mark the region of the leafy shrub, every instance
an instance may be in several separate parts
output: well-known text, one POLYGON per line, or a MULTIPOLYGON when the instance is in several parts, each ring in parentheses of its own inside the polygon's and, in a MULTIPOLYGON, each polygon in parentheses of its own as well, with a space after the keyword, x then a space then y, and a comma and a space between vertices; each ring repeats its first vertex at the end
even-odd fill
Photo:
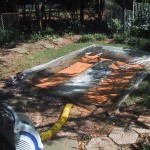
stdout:
POLYGON ((112 19, 112 30, 114 33, 118 33, 121 29, 122 28, 122 24, 120 20, 118 19, 112 19))
POLYGON ((135 47, 139 49, 148 50, 150 50, 150 39, 139 38, 135 37, 131 37, 127 40, 127 44, 133 47, 135 47))
POLYGON ((43 33, 43 36, 47 35, 51 35, 54 34, 54 30, 52 28, 48 27, 43 31, 42 35, 43 33))
POLYGON ((86 34, 82 36, 81 37, 81 38, 77 40, 78 43, 82 43, 95 41, 94 40, 94 38, 92 34, 86 34))
POLYGON ((3 30, 1 27, 0 29, 0 45, 5 45, 3 44, 9 43, 13 41, 19 41, 20 39, 20 33, 16 30, 3 30))
POLYGON ((70 34, 76 33, 76 34, 80 33, 84 33, 85 27, 79 20, 73 20, 69 21, 66 25, 65 33, 70 33, 68 34, 72 33, 70 34))
POLYGON ((144 50, 149 50, 150 52, 150 39, 140 39, 140 48, 144 50))
POLYGON ((76 41, 79 43, 90 42, 97 41, 101 41, 106 39, 106 35, 102 34, 86 34, 82 36, 81 37, 81 38, 76 41))
POLYGON ((147 29, 135 26, 132 26, 129 33, 130 33, 130 35, 135 37, 139 37, 142 38, 140 37, 145 38, 150 38, 150 30, 148 27, 147 29))
POLYGON ((116 41, 116 42, 122 44, 120 43, 125 43, 127 39, 127 36, 129 35, 125 34, 116 34, 118 33, 114 34, 113 36, 116 41))
POLYGON ((135 17, 134 23, 133 21, 132 26, 130 30, 130 34, 131 36, 146 38, 150 38, 150 27, 149 20, 150 22, 149 17, 149 12, 148 5, 145 5, 145 3, 141 3, 140 7, 139 8, 138 14, 135 14, 134 19, 135 17))
POLYGON ((105 40, 106 39, 106 35, 102 34, 95 34, 93 35, 95 40, 100 41, 105 40))
POLYGON ((40 33, 42 32, 33 32, 31 35, 31 42, 35 42, 43 38, 42 34, 40 33))

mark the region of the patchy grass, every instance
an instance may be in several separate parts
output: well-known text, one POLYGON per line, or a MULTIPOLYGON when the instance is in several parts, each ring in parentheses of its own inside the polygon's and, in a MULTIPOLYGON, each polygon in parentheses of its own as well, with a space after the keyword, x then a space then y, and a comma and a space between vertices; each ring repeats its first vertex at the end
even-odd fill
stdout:
POLYGON ((78 43, 80 44, 75 43, 73 44, 65 45, 60 48, 56 50, 57 49, 47 49, 43 51, 35 51, 29 54, 24 54, 23 56, 15 57, 5 66, 3 65, 1 69, 2 69, 0 73, 0 77, 3 78, 7 77, 14 74, 18 72, 22 72, 24 70, 34 66, 48 62, 54 59, 67 54, 71 52, 87 46, 91 45, 91 43, 78 43))
POLYGON ((150 73, 141 83, 139 86, 139 88, 132 93, 127 100, 123 103, 123 107, 127 107, 127 108, 136 110, 139 109, 150 109, 150 73))
POLYGON ((48 62, 52 60, 62 56, 68 54, 73 51, 80 49, 93 44, 97 44, 113 46, 124 47, 124 45, 118 44, 104 44, 104 42, 94 41, 93 42, 77 43, 76 43, 65 45, 58 49, 47 49, 43 51, 33 51, 32 53, 28 54, 24 54, 23 56, 15 57, 5 66, 3 65, 1 69, 0 76, 1 78, 5 78, 11 75, 13 75, 17 73, 17 72, 21 72, 31 67, 48 62))

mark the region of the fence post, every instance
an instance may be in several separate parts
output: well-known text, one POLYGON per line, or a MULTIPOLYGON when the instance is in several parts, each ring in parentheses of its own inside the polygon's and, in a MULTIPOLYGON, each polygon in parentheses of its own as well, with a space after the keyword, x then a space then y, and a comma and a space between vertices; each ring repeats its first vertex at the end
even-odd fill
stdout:
POLYGON ((126 32, 126 9, 122 10, 124 11, 123 14, 123 33, 126 32))
POLYGON ((3 31, 5 28, 4 29, 4 24, 2 15, 1 13, 1 17, 2 27, 3 31))
POLYGON ((134 15, 135 9, 134 4, 135 6, 135 0, 133 0, 133 21, 134 19, 134 15))

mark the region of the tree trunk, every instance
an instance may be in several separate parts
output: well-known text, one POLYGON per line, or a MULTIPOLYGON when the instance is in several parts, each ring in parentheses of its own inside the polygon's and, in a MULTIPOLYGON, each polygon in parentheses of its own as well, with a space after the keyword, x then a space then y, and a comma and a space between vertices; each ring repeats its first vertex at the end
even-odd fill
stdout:
POLYGON ((84 10, 85 4, 85 0, 80 0, 80 21, 83 22, 84 20, 84 10))

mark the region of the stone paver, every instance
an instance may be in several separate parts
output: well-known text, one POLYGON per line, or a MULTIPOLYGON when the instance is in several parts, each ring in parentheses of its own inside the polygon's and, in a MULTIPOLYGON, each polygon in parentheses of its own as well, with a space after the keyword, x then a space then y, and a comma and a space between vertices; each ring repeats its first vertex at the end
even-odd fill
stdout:
POLYGON ((150 134, 150 130, 141 128, 130 128, 140 134, 150 134))
POLYGON ((67 138, 58 138, 60 139, 48 141, 44 143, 44 150, 77 150, 78 148, 78 141, 76 140, 71 139, 67 138))
POLYGON ((106 137, 102 137, 98 138, 92 138, 91 141, 87 144, 86 149, 87 150, 118 150, 118 147, 110 138, 106 137))
POLYGON ((150 128, 150 116, 143 116, 141 115, 138 119, 138 121, 143 123, 150 128))
POLYGON ((130 144, 136 143, 138 136, 138 135, 135 131, 131 130, 127 130, 123 128, 115 128, 109 135, 110 138, 118 144, 122 145, 127 144, 125 145, 130 144))
POLYGON ((10 51, 12 51, 23 54, 28 52, 28 49, 24 48, 15 48, 10 51))
POLYGON ((58 39, 53 39, 52 42, 56 45, 62 45, 64 41, 64 39, 62 38, 56 38, 58 39))

